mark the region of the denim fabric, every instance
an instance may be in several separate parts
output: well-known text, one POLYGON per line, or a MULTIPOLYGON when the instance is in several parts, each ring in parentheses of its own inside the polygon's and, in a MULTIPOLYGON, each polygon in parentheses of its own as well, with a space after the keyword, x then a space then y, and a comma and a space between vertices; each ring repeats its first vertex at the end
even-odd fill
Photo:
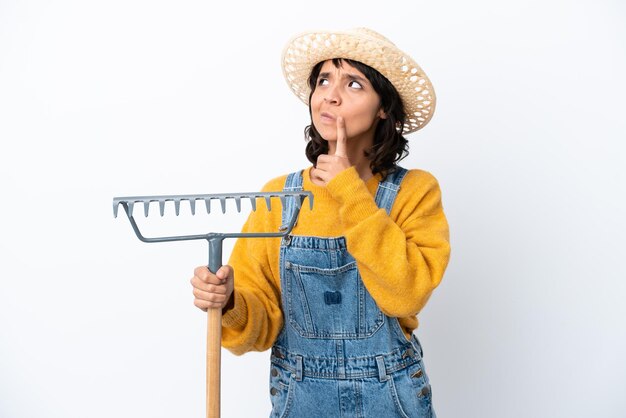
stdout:
MULTIPOLYGON (((432 407, 430 384, 424 365, 422 348, 415 334, 407 340, 396 318, 388 317, 380 310, 362 282, 355 259, 347 252, 345 237, 326 238, 290 235, 282 239, 280 253, 280 267, 284 326, 272 349, 270 375, 270 391, 272 403, 271 417, 342 417, 391 417, 436 417, 432 407)), ((375 198, 377 205, 389 213, 406 170, 402 169, 389 175, 385 182, 380 183, 375 198)), ((302 190, 302 171, 288 175, 284 190, 302 190)), ((288 200, 283 208, 283 224, 288 222, 294 209, 293 201, 288 200)))

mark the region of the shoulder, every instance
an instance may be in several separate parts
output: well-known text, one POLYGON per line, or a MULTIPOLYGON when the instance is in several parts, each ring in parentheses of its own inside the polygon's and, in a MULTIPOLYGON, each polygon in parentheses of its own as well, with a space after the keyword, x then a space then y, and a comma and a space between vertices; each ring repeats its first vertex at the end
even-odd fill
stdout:
POLYGON ((437 179, 433 174, 428 171, 420 169, 407 169, 407 172, 400 186, 402 190, 411 190, 413 193, 417 190, 422 190, 426 191, 434 189, 439 189, 439 183, 437 179))
POLYGON ((284 175, 279 176, 272 179, 266 182, 264 186, 262 188, 262 192, 275 192, 282 191, 285 185, 285 182, 287 178, 288 174, 284 174, 284 175))
MULTIPOLYGON (((268 210, 267 204, 261 204, 257 203, 256 209, 250 212, 249 217, 244 228, 244 232, 255 231, 275 231, 280 224, 281 220, 281 210, 268 210)), ((261 193, 280 192, 283 190, 288 174, 285 174, 271 179, 265 183, 261 189, 261 193)))
MULTIPOLYGON (((282 191, 285 185, 286 180, 290 173, 289 174, 285 174, 274 178, 266 182, 262 188, 262 192, 275 192, 282 191)), ((294 173, 299 173, 304 170, 298 170, 294 173)))
POLYGON ((420 169, 409 169, 406 174, 401 183, 393 210, 401 217, 412 217, 428 215, 438 212, 442 210, 441 197, 441 192, 438 180, 433 174, 428 171, 420 169))
POLYGON ((287 175, 282 175, 272 179, 265 183, 265 184, 262 188, 262 192, 273 192, 280 191, 283 189, 287 175))

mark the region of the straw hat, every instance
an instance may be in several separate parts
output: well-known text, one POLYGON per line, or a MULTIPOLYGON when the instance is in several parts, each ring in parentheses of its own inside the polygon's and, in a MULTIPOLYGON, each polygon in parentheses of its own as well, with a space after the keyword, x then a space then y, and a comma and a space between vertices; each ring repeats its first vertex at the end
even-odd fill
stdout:
POLYGON ((295 35, 286 45, 282 54, 282 66, 284 76, 293 93, 308 105, 310 92, 308 78, 313 67, 319 62, 335 58, 345 58, 361 62, 377 70, 389 80, 400 94, 407 115, 404 126, 403 135, 419 130, 429 122, 435 109, 436 97, 430 81, 418 64, 386 38, 371 29, 363 28, 356 28, 343 31, 311 31, 295 35))

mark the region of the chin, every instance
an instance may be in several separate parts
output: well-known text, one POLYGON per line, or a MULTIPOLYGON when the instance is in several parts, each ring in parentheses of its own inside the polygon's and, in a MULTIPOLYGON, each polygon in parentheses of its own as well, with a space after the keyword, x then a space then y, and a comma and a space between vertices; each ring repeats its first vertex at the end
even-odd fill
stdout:
POLYGON ((318 126, 314 124, 316 130, 323 140, 328 141, 336 141, 336 130, 330 129, 329 129, 325 127, 323 129, 319 129, 318 126))

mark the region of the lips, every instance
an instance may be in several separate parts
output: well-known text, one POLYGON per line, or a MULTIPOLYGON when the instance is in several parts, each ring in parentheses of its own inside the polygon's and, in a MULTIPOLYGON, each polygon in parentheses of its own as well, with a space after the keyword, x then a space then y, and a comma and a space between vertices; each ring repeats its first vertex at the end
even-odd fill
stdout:
POLYGON ((323 112, 320 114, 320 118, 325 121, 335 121, 335 116, 330 113, 326 112, 323 112))

